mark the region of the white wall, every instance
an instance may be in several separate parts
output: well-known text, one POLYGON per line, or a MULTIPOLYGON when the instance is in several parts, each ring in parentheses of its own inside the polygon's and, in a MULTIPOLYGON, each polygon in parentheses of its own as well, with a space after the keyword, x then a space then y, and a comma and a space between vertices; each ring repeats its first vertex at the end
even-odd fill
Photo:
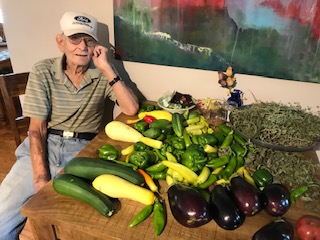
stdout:
MULTIPOLYGON (((55 35, 60 32, 59 25, 59 20, 63 13, 70 10, 83 11, 96 16, 99 22, 107 24, 109 28, 109 41, 114 44, 113 25, 113 0, 96 0, 92 1, 74 0, 57 0, 53 1, 33 0, 1 0, 1 8, 3 12, 4 20, 4 26, 14 72, 29 71, 34 63, 41 59, 60 55, 55 43, 55 35)), ((170 67, 147 64, 128 62, 124 62, 124 66, 130 77, 136 84, 145 97, 151 100, 155 100, 168 90, 175 90, 193 95, 196 98, 202 98, 206 97, 217 98, 227 98, 227 91, 219 86, 217 72, 183 68, 170 67)), ((269 101, 273 100, 278 102, 289 103, 299 102, 304 107, 309 107, 316 111, 320 110, 316 107, 320 105, 320 84, 265 78, 261 77, 236 74, 237 80, 237 88, 244 91, 245 103, 250 103, 254 101, 253 94, 258 100, 265 101, 269 101)))

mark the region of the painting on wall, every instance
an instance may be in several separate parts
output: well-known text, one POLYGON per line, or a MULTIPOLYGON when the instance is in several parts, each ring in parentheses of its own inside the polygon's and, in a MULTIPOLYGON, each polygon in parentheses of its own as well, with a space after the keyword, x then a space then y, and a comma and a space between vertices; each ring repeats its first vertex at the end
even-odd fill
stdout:
POLYGON ((114 0, 114 22, 116 55, 123 60, 137 62, 180 67, 220 71, 224 71, 228 66, 232 66, 235 72, 245 74, 308 82, 320 83, 320 59, 319 54, 320 40, 320 0, 191 0, 114 0))

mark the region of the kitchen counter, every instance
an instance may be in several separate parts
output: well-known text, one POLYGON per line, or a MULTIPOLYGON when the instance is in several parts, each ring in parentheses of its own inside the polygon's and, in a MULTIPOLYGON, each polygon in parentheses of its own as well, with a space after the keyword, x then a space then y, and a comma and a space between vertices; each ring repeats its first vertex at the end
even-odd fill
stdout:
MULTIPOLYGON (((114 215, 109 218, 103 216, 96 210, 90 206, 77 200, 60 195, 54 191, 51 180, 47 185, 28 201, 26 205, 22 208, 22 214, 29 218, 35 238, 36 239, 66 239, 71 240, 75 239, 79 240, 96 239, 119 239, 123 240, 127 239, 134 240, 148 239, 184 240, 188 239, 233 240, 242 240, 251 239, 254 233, 263 226, 276 218, 269 216, 263 211, 257 215, 252 217, 247 217, 243 225, 237 229, 232 231, 228 231, 220 228, 213 220, 205 225, 198 228, 187 228, 179 224, 173 217, 167 200, 166 191, 168 187, 165 181, 160 181, 160 193, 166 202, 167 212, 167 224, 161 236, 155 237, 152 219, 152 216, 134 228, 129 228, 129 223, 137 213, 141 210, 144 205, 134 201, 126 199, 120 199, 116 207, 117 210, 114 215)), ((98 157, 98 153, 97 148, 107 143, 114 145, 120 150, 130 145, 129 143, 114 141, 107 137, 103 130, 77 155, 85 157, 98 157)), ((299 201, 283 216, 293 224, 303 214, 316 214, 304 208, 302 202, 299 201)), ((116 119, 124 122, 128 119, 134 119, 137 117, 129 117, 121 113, 116 119)))

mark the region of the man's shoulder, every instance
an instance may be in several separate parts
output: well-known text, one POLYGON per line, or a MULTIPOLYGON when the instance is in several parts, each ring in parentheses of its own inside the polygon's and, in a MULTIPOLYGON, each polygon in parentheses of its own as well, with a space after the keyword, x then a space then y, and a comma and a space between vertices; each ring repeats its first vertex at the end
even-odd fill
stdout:
POLYGON ((39 61, 34 64, 33 69, 36 69, 42 71, 40 70, 50 69, 51 69, 51 68, 54 64, 57 59, 59 59, 59 57, 54 57, 56 58, 51 58, 43 59, 39 61))

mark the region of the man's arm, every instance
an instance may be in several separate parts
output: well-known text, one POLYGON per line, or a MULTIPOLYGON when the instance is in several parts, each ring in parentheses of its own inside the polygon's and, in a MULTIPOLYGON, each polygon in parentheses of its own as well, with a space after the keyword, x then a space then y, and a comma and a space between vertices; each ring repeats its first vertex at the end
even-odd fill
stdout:
MULTIPOLYGON (((138 100, 134 93, 121 81, 117 81, 112 87, 117 99, 117 101, 123 113, 129 115, 135 115, 139 109, 139 105, 138 100)), ((116 74, 113 70, 107 59, 107 49, 102 46, 99 45, 95 47, 93 58, 94 63, 96 67, 100 69, 100 70, 104 75, 110 83, 114 78, 118 77, 117 76, 116 74)))
POLYGON ((33 170, 34 182, 35 187, 37 192, 50 180, 50 176, 48 170, 48 164, 46 156, 46 151, 47 147, 46 143, 47 135, 47 125, 46 121, 32 118, 30 120, 29 132, 30 146, 30 152, 33 170))

